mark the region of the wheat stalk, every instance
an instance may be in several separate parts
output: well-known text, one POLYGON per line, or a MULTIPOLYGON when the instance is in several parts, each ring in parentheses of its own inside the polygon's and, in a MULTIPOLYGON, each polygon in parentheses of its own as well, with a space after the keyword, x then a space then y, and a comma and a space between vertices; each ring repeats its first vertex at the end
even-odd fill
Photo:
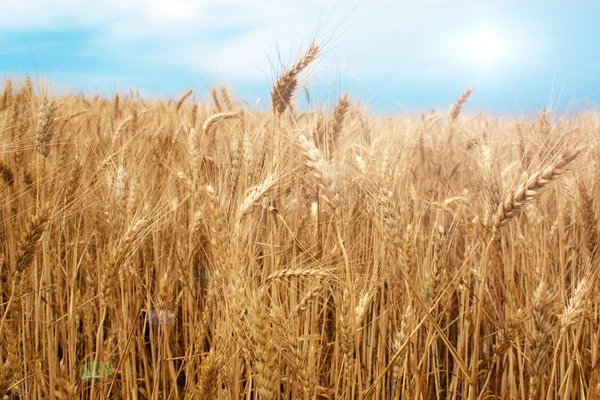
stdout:
POLYGON ((331 129, 331 137, 332 149, 335 148, 341 134, 345 118, 349 108, 350 108, 350 103, 348 99, 348 95, 344 93, 340 98, 334 110, 332 118, 331 129))
POLYGON ((54 100, 44 96, 38 115, 38 123, 35 136, 35 144, 37 151, 45 157, 47 157, 50 150, 49 144, 51 141, 54 134, 55 114, 55 107, 54 100))
POLYGON ((472 92, 472 90, 470 89, 466 89, 451 107, 448 113, 449 118, 453 122, 457 119, 462 109, 466 103, 472 92))
POLYGON ((210 116, 203 124, 202 129, 203 135, 207 135, 210 130, 217 122, 228 119, 235 118, 239 116, 239 112, 223 112, 210 116))
POLYGON ((271 94, 272 104, 273 110, 276 115, 281 115, 289 105, 293 94, 297 86, 297 77, 317 56, 319 48, 315 43, 312 43, 307 52, 294 63, 277 81, 273 87, 271 94))
POLYGON ((534 328, 531 334, 531 353, 530 368, 529 399, 538 399, 542 391, 541 385, 545 371, 547 367, 547 360, 551 346, 552 316, 552 294, 544 281, 541 281, 534 293, 532 301, 532 309, 534 328))
POLYGON ((50 219, 50 211, 49 206, 46 206, 31 219, 27 228, 24 232, 20 242, 18 246, 17 255, 15 263, 15 270, 18 272, 22 272, 28 268, 32 263, 39 249, 42 237, 45 232, 50 219))
POLYGON ((336 181, 331 172, 331 166, 325 159, 322 154, 312 141, 309 141, 305 136, 301 135, 299 138, 299 142, 303 150, 306 165, 313 174, 319 187, 323 192, 323 198, 335 211, 339 206, 340 200, 340 196, 336 185, 336 181))
POLYGON ((194 91, 190 89, 177 101, 176 106, 176 111, 179 111, 186 100, 192 95, 194 91))
POLYGON ((493 217, 493 227, 496 231, 506 224, 523 209, 530 202, 537 197, 546 186, 554 181, 564 174, 564 168, 578 156, 580 152, 565 152, 559 157, 557 161, 549 165, 543 169, 532 174, 504 199, 496 211, 493 217))

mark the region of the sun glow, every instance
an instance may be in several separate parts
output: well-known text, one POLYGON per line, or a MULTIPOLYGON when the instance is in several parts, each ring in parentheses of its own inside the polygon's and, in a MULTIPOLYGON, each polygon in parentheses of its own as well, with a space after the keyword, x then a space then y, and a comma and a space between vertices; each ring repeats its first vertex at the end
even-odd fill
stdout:
POLYGON ((462 60, 479 67, 494 67, 505 61, 509 54, 509 42, 506 36, 501 33, 493 27, 488 25, 481 25, 474 28, 467 33, 459 40, 458 49, 462 60))

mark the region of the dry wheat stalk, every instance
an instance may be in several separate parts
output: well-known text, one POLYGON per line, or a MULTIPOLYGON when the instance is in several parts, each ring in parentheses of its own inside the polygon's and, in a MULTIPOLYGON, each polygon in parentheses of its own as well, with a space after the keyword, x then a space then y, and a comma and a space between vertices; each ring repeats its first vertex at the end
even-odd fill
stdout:
POLYGON ((2 333, 5 344, 5 359, 0 368, 0 395, 4 396, 7 394, 7 390, 14 384, 17 379, 20 368, 22 363, 19 354, 19 341, 14 331, 5 327, 2 333))
POLYGON ((40 242, 50 220, 50 210, 49 206, 46 206, 31 219, 27 228, 24 232, 18 247, 17 256, 15 263, 15 271, 22 272, 30 266, 39 249, 40 242))
POLYGON ((105 270, 99 282, 101 299, 106 299, 106 297, 110 295, 115 279, 118 275, 121 267, 128 259, 136 241, 147 222, 145 219, 141 218, 130 225, 126 232, 122 235, 117 244, 114 248, 105 270))
POLYGON ((339 343, 344 360, 345 366, 345 376, 346 380, 350 379, 351 368, 350 365, 353 361, 354 357, 354 337, 353 330, 354 330, 350 296, 351 296, 348 288, 344 288, 337 310, 339 325, 339 343))
POLYGON ((7 79, 5 83, 5 87, 3 95, 3 108, 6 108, 11 105, 13 94, 12 84, 12 80, 11 79, 7 79))
POLYGON ((453 122, 457 119, 465 104, 470 96, 472 92, 472 90, 470 89, 466 89, 451 107, 448 114, 451 121, 453 122))
POLYGON ((228 90, 226 85, 221 85, 220 88, 221 96, 228 110, 232 110, 234 109, 233 104, 229 95, 228 90))
POLYGON ((67 206, 73 202, 76 192, 80 185, 81 181, 81 176, 83 168, 79 159, 76 159, 73 166, 70 171, 66 182, 64 198, 67 206))
POLYGON ((0 174, 5 182, 8 186, 11 190, 14 186, 14 174, 12 169, 6 164, 1 161, 0 162, 0 174))
POLYGON ((393 353, 396 353, 400 351, 400 355, 394 363, 394 366, 392 372, 392 388, 397 390, 401 379, 401 367, 404 361, 404 356, 407 348, 403 346, 414 326, 414 311, 411 304, 409 304, 403 313, 400 328, 394 336, 393 348, 392 349, 393 353))
POLYGON ((401 225, 400 216, 397 207, 397 201, 394 197, 394 194, 387 188, 391 187, 384 184, 380 187, 379 200, 381 204, 382 216, 381 216, 384 228, 384 240, 386 244, 386 249, 390 254, 394 255, 403 248, 402 244, 401 225))
POLYGON ((592 289, 588 279, 583 277, 577 285, 573 293, 569 299, 564 311, 560 316, 560 321, 561 329, 565 330, 575 324, 584 313, 586 309, 585 304, 590 290, 592 289))
POLYGON ((594 209, 593 199, 588 192, 587 186, 584 182, 580 181, 577 185, 579 197, 579 209, 583 231, 585 247, 589 253, 592 260, 594 259, 598 250, 599 243, 598 232, 598 224, 594 209))
POLYGON ((212 349, 204 359, 201 365, 200 372, 200 380, 196 388, 199 399, 205 399, 209 400, 215 398, 215 394, 217 393, 217 388, 218 384, 217 380, 221 363, 215 351, 212 349))
POLYGON ((273 400, 277 397, 279 376, 278 377, 277 359, 276 361, 277 354, 273 345, 270 324, 266 312, 266 308, 257 295, 253 302, 250 316, 252 323, 252 333, 256 346, 256 350, 255 371, 256 391, 260 399, 273 400))
POLYGON ((47 97, 44 97, 41 104, 38 116, 38 123, 35 138, 35 144, 37 151, 45 157, 47 157, 50 150, 49 144, 51 141, 54 134, 55 114, 55 107, 54 100, 47 97))
POLYGON ((332 118, 331 127, 331 149, 335 148, 341 134, 345 118, 347 113, 350 106, 350 103, 348 99, 348 95, 344 93, 340 98, 334 110, 332 118))
POLYGON ((275 173, 271 173, 263 182, 261 185, 250 188, 247 192, 241 204, 238 212, 239 214, 238 220, 240 220, 249 213, 259 202, 268 191, 276 184, 277 180, 277 176, 275 173))
POLYGON ((214 88, 212 89, 211 90, 211 94, 215 107, 217 113, 222 113, 223 111, 222 107, 219 100, 217 92, 215 88, 214 88))
POLYGON ((237 112, 223 112, 210 116, 203 124, 202 131, 204 135, 208 134, 208 133, 213 126, 219 121, 233 118, 237 118, 240 114, 237 112))
POLYGON ((542 385, 544 375, 548 365, 547 361, 550 353, 551 345, 551 338, 553 313, 552 308, 553 300, 551 292, 546 283, 542 280, 536 289, 532 301, 532 309, 534 328, 531 334, 531 348, 529 395, 529 399, 538 399, 543 390, 542 385))
POLYGON ((429 286, 430 302, 435 303, 436 301, 445 277, 446 271, 443 260, 441 259, 442 247, 446 234, 445 228, 441 224, 437 226, 437 231, 435 234, 433 242, 432 261, 432 271, 430 284, 429 286))
POLYGON ((331 164, 326 161, 322 154, 312 141, 309 141, 305 136, 301 135, 299 138, 299 142, 302 148, 306 164, 310 171, 312 172, 319 187, 322 191, 323 198, 335 211, 339 206, 340 200, 340 196, 337 188, 336 181, 331 171, 331 164))
POLYGON ((277 115, 281 115, 289 105, 294 91, 295 91, 297 84, 297 77, 317 56, 319 48, 315 43, 312 43, 306 53, 301 57, 278 79, 273 88, 271 94, 273 110, 277 115))
POLYGON ((27 75, 25 80, 25 84, 24 84, 22 89, 22 93, 25 99, 32 99, 34 94, 33 85, 31 80, 31 76, 27 75))
POLYGON ((127 200, 129 196, 129 175, 125 166, 121 164, 117 168, 112 184, 112 189, 115 199, 115 207, 113 211, 115 218, 115 228, 118 229, 122 226, 126 218, 127 200))
POLYGON ((120 96, 117 92, 117 94, 115 94, 115 98, 113 104, 113 120, 120 118, 121 114, 120 100, 120 96))
POLYGON ((565 173, 564 168, 578 156, 579 151, 571 152, 566 151, 553 163, 543 169, 532 174, 523 182, 510 194, 506 197, 493 216, 493 227, 496 231, 506 224, 516 215, 532 200, 537 197, 546 186, 557 179, 565 173))
POLYGON ((323 286, 320 282, 311 289, 307 291, 297 304, 294 313, 297 314, 304 312, 308 309, 310 303, 314 301, 319 295, 323 289, 323 286))
POLYGON ((186 100, 192 95, 194 91, 190 89, 177 101, 176 106, 176 111, 179 111, 186 100))
POLYGON ((190 111, 191 117, 190 116, 191 123, 191 127, 195 132, 196 127, 198 110, 198 103, 194 102, 194 103, 190 111))
POLYGON ((324 271, 312 268, 297 268, 293 269, 286 269, 275 272, 271 274, 265 279, 265 283, 291 277, 309 277, 324 278, 328 276, 328 273, 324 272, 324 271))

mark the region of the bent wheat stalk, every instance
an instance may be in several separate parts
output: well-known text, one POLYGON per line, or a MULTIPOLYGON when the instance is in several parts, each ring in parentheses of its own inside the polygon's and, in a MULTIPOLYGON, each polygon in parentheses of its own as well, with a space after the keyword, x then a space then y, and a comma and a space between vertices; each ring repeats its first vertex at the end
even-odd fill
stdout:
POLYGON ((277 115, 281 115, 286 110, 290 103, 291 98, 297 86, 297 77, 317 56, 319 48, 315 43, 312 43, 306 53, 290 68, 280 77, 274 86, 271 93, 273 110, 277 115))
POLYGON ((466 103, 472 92, 473 91, 469 88, 464 91, 461 95, 451 107, 449 111, 449 117, 452 122, 456 120, 458 117, 463 108, 466 103))
POLYGON ((558 161, 535 173, 529 176, 524 182, 520 184, 514 192, 508 195, 500 205, 494 214, 492 222, 494 231, 498 230, 505 225, 515 216, 532 200, 538 196, 547 185, 556 180, 565 173, 564 168, 577 157, 580 151, 576 151, 572 153, 565 152, 559 157, 558 161))
POLYGON ((205 121, 202 127, 203 134, 206 135, 210 130, 218 121, 228 119, 235 118, 239 116, 239 112, 223 112, 211 116, 205 121))

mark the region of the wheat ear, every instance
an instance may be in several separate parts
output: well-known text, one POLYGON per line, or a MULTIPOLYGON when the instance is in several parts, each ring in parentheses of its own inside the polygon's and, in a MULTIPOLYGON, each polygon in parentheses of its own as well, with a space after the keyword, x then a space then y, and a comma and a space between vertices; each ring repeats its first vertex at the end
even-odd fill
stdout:
POLYGON ((331 173, 331 165, 324 158, 319 149, 315 146, 314 142, 310 141, 304 136, 300 136, 299 139, 300 144, 304 151, 305 162, 307 167, 311 170, 323 195, 324 200, 335 210, 339 205, 339 195, 336 183, 331 173))
POLYGON ((7 185, 12 189, 14 186, 14 175, 13 171, 8 165, 1 161, 0 162, 0 174, 7 185))
POLYGON ((233 110, 233 103, 229 95, 228 90, 226 85, 221 85, 220 88, 221 96, 228 110, 233 110))
POLYGON ((16 262, 16 269, 18 272, 22 272, 30 266, 38 250, 43 235, 50 219, 49 207, 47 206, 32 218, 19 244, 16 262))
POLYGON ((567 152, 563 153, 555 163, 548 166, 542 170, 531 175, 522 183, 518 186, 516 190, 505 198, 499 206, 493 217, 493 228, 495 231, 499 229, 507 223, 516 215, 532 200, 538 196, 546 186, 557 179, 565 173, 564 168, 577 157, 579 151, 571 153, 567 152))
POLYGON ((8 107, 11 103, 13 94, 12 86, 12 82, 11 79, 7 79, 5 84, 5 88, 3 96, 3 106, 4 108, 8 107))
POLYGON ((265 180, 262 184, 251 188, 248 190, 242 203, 239 209, 239 215, 238 220, 241 220, 245 216, 252 211, 252 210, 259 202, 263 198, 267 191, 273 187, 277 181, 277 175, 272 172, 265 180))
POLYGON ((45 157, 47 157, 50 149, 49 144, 52 139, 54 131, 55 113, 55 108, 54 101, 44 97, 39 111, 37 128, 35 138, 35 143, 37 151, 45 157))
POLYGON ((202 129, 204 135, 206 135, 210 130, 218 121, 238 117, 239 113, 237 112, 224 112, 216 114, 215 114, 208 118, 204 123, 202 129))
POLYGON ((266 308, 258 296, 254 300, 250 315, 253 328, 252 332, 256 346, 256 358, 254 361, 256 372, 256 388, 259 398, 267 400, 273 400, 277 397, 278 389, 278 368, 276 364, 276 358, 277 354, 273 345, 270 324, 267 314, 266 308))
POLYGON ((215 88, 211 89, 211 94, 217 113, 221 113, 223 110, 220 102, 218 96, 217 92, 215 88))
POLYGON ((315 43, 312 43, 308 50, 302 57, 297 60, 295 64, 284 73, 278 80, 273 87, 271 95, 273 110, 277 115, 281 115, 286 109, 289 106, 291 98, 297 86, 297 77, 317 56, 319 48, 315 43))
POLYGON ((542 280, 535 291, 532 301, 532 308, 534 328, 531 334, 531 342, 530 385, 529 389, 530 399, 538 399, 541 393, 541 387, 542 381, 547 365, 547 360, 551 347, 552 315, 552 295, 546 283, 542 280))
POLYGON ((332 147, 334 147, 337 143, 342 130, 344 121, 349 108, 350 108, 350 103, 348 99, 348 95, 344 94, 339 100, 337 105, 334 110, 332 123, 331 126, 331 135, 332 147))
POLYGON ((472 92, 472 90, 470 89, 466 89, 457 100, 451 107, 448 114, 451 121, 455 121, 458 117, 464 106, 470 96, 472 92))
POLYGON ((214 350, 211 350, 208 355, 204 359, 201 365, 200 372, 200 381, 196 388, 199 395, 198 399, 213 399, 217 391, 217 380, 221 361, 214 350))
POLYGON ((179 111, 182 106, 187 99, 193 94, 193 90, 190 89, 182 96, 176 104, 176 111, 179 111))

